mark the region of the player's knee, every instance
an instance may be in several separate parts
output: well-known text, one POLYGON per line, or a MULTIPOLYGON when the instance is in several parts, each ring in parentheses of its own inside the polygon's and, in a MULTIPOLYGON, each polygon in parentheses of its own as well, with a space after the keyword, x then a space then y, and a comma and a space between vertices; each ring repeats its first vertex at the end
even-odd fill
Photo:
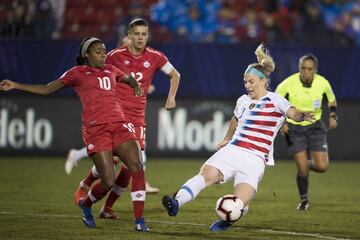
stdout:
POLYGON ((304 177, 308 176, 309 171, 307 167, 298 167, 298 175, 304 177))
POLYGON ((206 165, 202 167, 199 173, 199 175, 202 175, 204 179, 206 186, 211 186, 209 185, 215 184, 223 180, 223 175, 219 170, 214 167, 206 165))
POLYGON ((103 179, 102 180, 101 182, 103 187, 109 190, 113 187, 115 183, 115 179, 110 177, 107 177, 103 179))
POLYGON ((313 165, 312 169, 317 172, 322 173, 326 172, 328 170, 328 166, 330 166, 326 163, 318 163, 320 164, 313 165))
POLYGON ((139 158, 134 157, 130 157, 128 161, 127 162, 127 167, 130 171, 135 172, 133 171, 138 171, 143 169, 142 164, 139 158))

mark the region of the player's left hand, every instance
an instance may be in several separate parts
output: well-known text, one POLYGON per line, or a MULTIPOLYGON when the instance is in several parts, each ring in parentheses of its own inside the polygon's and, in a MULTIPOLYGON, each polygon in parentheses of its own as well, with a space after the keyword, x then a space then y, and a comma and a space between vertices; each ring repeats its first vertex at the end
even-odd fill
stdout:
POLYGON ((176 107, 176 102, 174 97, 170 97, 170 95, 167 99, 165 106, 165 107, 167 110, 171 110, 176 107))
POLYGON ((336 119, 334 117, 330 117, 329 119, 329 123, 328 128, 331 129, 335 129, 336 128, 338 124, 336 119))

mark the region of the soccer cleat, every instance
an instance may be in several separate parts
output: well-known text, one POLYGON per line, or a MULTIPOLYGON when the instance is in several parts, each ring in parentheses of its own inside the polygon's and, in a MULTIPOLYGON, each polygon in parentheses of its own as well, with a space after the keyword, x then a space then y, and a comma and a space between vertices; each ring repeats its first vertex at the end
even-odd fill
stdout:
POLYGON ((302 199, 298 206, 297 205, 297 210, 302 211, 307 211, 309 206, 309 202, 308 199, 302 199))
POLYGON ((117 219, 117 216, 114 214, 112 209, 107 207, 105 207, 107 208, 103 207, 100 212, 99 215, 100 218, 105 219, 117 219))
POLYGON ((76 149, 75 151, 75 149, 71 149, 68 154, 67 157, 65 164, 65 170, 66 174, 70 175, 74 166, 77 166, 77 162, 75 158, 76 149))
POLYGON ((134 229, 135 231, 144 232, 148 232, 149 230, 149 229, 146 225, 144 219, 145 218, 139 218, 135 220, 134 229))
POLYGON ((159 188, 154 187, 149 184, 149 182, 146 182, 145 185, 146 193, 151 194, 155 194, 159 192, 160 191, 159 188))
POLYGON ((76 206, 80 206, 79 205, 80 200, 85 198, 87 196, 88 192, 90 189, 91 188, 82 182, 84 181, 81 181, 78 188, 77 189, 74 194, 74 202, 76 206))
POLYGON ((174 198, 169 196, 170 195, 165 195, 162 199, 162 203, 165 208, 166 209, 169 216, 174 217, 177 215, 179 209, 179 205, 178 201, 174 198))
POLYGON ((210 226, 210 230, 213 231, 225 231, 234 223, 224 221, 222 220, 218 220, 216 221, 210 226))
POLYGON ((83 201, 82 200, 79 202, 79 206, 81 210, 82 214, 82 219, 84 224, 89 228, 96 228, 96 223, 94 218, 92 212, 91 208, 84 207, 83 205, 83 201))

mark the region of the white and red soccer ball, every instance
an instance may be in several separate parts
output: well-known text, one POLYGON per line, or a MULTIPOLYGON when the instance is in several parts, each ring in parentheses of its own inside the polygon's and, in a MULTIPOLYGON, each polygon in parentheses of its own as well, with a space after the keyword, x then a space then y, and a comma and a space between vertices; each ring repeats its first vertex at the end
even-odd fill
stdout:
POLYGON ((243 209, 244 207, 242 202, 239 198, 234 195, 225 195, 217 200, 215 210, 216 214, 221 220, 229 222, 234 222, 240 219, 243 214, 243 209))

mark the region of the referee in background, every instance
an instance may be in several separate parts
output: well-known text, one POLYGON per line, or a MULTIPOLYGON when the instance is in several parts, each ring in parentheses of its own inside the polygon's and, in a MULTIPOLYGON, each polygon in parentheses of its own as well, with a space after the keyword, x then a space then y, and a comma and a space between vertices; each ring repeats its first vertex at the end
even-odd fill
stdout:
POLYGON ((328 119, 328 128, 333 129, 337 127, 337 116, 336 112, 337 106, 337 102, 329 81, 317 73, 318 61, 315 55, 311 54, 306 54, 299 59, 299 72, 290 76, 280 83, 276 89, 276 92, 287 99, 299 111, 314 111, 316 121, 313 124, 307 121, 299 122, 295 122, 291 119, 287 119, 281 130, 287 141, 290 153, 296 161, 297 169, 297 173, 296 180, 298 189, 300 196, 300 202, 296 210, 306 211, 309 206, 308 194, 309 170, 322 173, 327 171, 329 163, 327 140, 327 128, 321 119, 322 111, 322 104, 323 100, 327 100, 330 111, 328 119))

